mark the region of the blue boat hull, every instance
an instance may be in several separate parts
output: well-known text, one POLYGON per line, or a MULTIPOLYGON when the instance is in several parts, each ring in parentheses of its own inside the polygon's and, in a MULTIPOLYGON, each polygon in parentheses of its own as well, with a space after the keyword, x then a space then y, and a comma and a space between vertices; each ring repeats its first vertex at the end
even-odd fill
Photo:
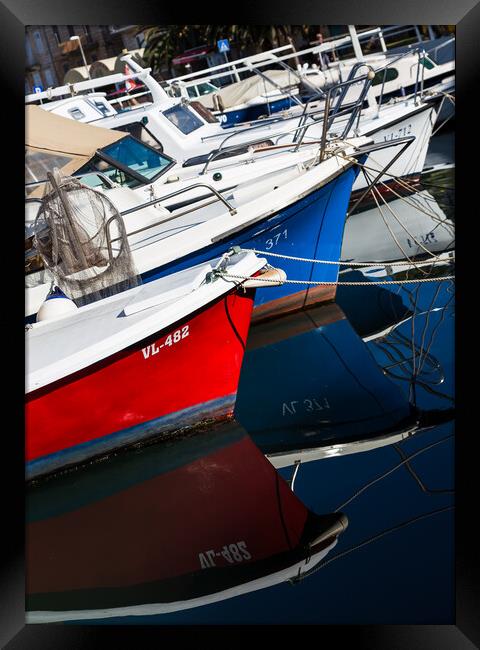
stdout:
MULTIPOLYGON (((358 172, 356 166, 343 172, 329 183, 265 219, 232 234, 226 233, 225 237, 211 245, 142 275, 143 282, 147 282, 207 261, 224 253, 232 246, 236 245, 246 249, 255 249, 272 253, 315 259, 338 261, 340 256, 347 208, 353 183, 358 172)), ((308 304, 335 299, 335 285, 318 286, 284 284, 280 286, 256 289, 254 319, 269 317, 274 314, 296 310, 308 304)), ((338 279, 338 264, 327 265, 296 261, 272 257, 269 261, 274 265, 282 268, 290 279, 323 282, 334 282, 338 279)))
POLYGON ((222 126, 229 127, 239 123, 256 120, 263 116, 268 116, 271 114, 285 110, 296 104, 289 96, 275 101, 233 110, 222 112, 219 116, 222 126))

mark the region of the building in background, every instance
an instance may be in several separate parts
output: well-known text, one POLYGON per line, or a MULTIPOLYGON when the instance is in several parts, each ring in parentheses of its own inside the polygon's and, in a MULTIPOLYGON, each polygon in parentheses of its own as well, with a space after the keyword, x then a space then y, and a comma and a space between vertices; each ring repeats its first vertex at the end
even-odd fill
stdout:
POLYGON ((25 68, 25 94, 34 92, 35 87, 45 89, 63 84, 65 75, 71 68, 82 66, 83 62, 80 49, 77 42, 69 40, 73 36, 80 36, 83 50, 88 64, 104 59, 118 56, 124 49, 134 50, 143 46, 143 34, 137 34, 137 25, 122 26, 116 25, 105 26, 75 25, 30 25, 26 27, 25 40, 26 59, 25 68))

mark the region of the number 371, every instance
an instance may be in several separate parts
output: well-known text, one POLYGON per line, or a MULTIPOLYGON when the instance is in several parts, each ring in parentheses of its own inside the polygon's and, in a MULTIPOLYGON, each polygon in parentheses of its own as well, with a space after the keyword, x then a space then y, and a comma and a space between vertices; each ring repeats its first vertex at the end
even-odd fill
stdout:
POLYGON ((265 245, 267 250, 269 250, 275 246, 277 245, 281 238, 287 239, 288 237, 288 232, 286 228, 285 230, 277 233, 271 238, 267 239, 265 245))

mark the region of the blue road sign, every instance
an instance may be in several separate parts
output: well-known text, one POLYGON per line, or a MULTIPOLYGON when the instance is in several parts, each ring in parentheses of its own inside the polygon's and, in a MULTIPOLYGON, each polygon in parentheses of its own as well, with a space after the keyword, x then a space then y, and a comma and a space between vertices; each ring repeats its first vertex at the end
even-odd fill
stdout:
POLYGON ((34 92, 36 93, 40 93, 43 92, 43 87, 41 86, 35 86, 34 88, 34 92))
POLYGON ((228 39, 217 40, 217 46, 220 53, 225 53, 229 51, 230 51, 230 47, 228 39))

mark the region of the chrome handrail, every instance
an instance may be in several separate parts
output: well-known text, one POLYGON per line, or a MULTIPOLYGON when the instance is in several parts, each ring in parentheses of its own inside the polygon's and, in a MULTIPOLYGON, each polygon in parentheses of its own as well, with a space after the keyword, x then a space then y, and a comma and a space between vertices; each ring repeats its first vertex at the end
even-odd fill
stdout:
MULTIPOLYGON (((297 151, 304 138, 306 130, 318 122, 314 121, 307 125, 301 123, 302 117, 306 121, 307 118, 313 118, 314 115, 321 113, 328 122, 329 129, 336 118, 344 114, 352 113, 351 117, 346 126, 341 137, 344 138, 350 129, 357 116, 357 111, 361 111, 362 105, 371 82, 369 74, 355 78, 349 79, 333 86, 327 91, 328 104, 330 104, 332 92, 336 92, 341 88, 361 82, 365 80, 365 85, 355 105, 351 108, 339 110, 339 105, 336 106, 336 113, 330 117, 324 107, 318 111, 305 114, 305 108, 300 118, 299 124, 292 128, 282 132, 272 134, 278 143, 279 138, 293 132, 296 134, 301 130, 301 135, 299 139, 292 142, 292 146, 297 142, 294 151, 297 151)), ((220 144, 218 148, 210 153, 204 166, 199 175, 204 175, 206 172, 210 163, 217 158, 220 154, 233 151, 263 142, 268 136, 246 142, 242 142, 229 147, 225 147, 225 143, 233 137, 244 134, 248 131, 257 129, 264 128, 264 124, 259 124, 240 131, 236 131, 228 135, 220 144)), ((325 141, 322 136, 323 147, 325 145, 325 141)), ((362 63, 368 67, 373 71, 372 67, 362 63)))
MULTIPOLYGON (((210 152, 207 160, 202 170, 198 175, 203 175, 205 174, 210 163, 220 155, 224 153, 229 153, 241 148, 245 148, 257 144, 265 142, 268 136, 251 140, 226 147, 224 145, 225 141, 232 136, 225 139, 217 150, 210 152)), ((298 131, 298 126, 296 126, 280 133, 273 134, 278 138, 287 134, 298 131)), ((308 128, 316 124, 315 121, 303 128, 308 128)), ((292 146, 296 143, 292 142, 290 143, 292 146)), ((237 134, 230 134, 235 135, 237 134)))
POLYGON ((189 191, 200 187, 204 187, 211 191, 217 198, 220 201, 227 207, 231 215, 235 215, 237 211, 215 188, 205 183, 198 183, 182 188, 162 197, 154 199, 138 206, 126 210, 120 213, 121 217, 154 205, 160 202, 189 191))
MULTIPOLYGON (((231 215, 235 215, 237 211, 219 192, 209 185, 204 183, 199 183, 181 189, 164 196, 152 200, 119 213, 122 217, 140 210, 149 207, 173 197, 199 187, 204 187, 211 191, 228 209, 231 215)), ((176 215, 174 214, 169 217, 162 219, 136 230, 127 233, 127 237, 135 235, 177 218, 182 215, 176 215)), ((116 219, 115 215, 106 222, 105 227, 107 242, 107 246, 110 256, 112 252, 111 244, 121 239, 121 237, 110 239, 110 224, 116 219)), ((206 204, 203 204, 194 209, 201 209, 206 204)))

